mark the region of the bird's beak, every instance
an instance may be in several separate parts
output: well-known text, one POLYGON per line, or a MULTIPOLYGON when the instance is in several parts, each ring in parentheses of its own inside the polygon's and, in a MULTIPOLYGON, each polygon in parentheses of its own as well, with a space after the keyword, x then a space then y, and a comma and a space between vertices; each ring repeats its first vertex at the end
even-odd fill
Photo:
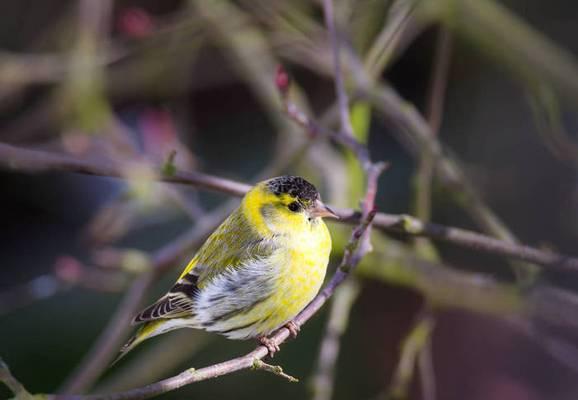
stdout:
POLYGON ((339 219, 339 216, 332 210, 329 207, 319 200, 316 200, 313 207, 309 210, 309 213, 311 217, 329 217, 339 219))

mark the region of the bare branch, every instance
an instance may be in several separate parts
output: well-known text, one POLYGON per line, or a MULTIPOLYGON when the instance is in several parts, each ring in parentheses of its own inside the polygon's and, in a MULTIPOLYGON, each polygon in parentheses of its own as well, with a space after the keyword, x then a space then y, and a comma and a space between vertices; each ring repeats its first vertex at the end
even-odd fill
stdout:
POLYGON ((9 289, 0 293, 0 316, 11 311, 27 305, 39 300, 42 300, 55 295, 66 290, 70 286, 52 274, 43 274, 25 283, 9 289))
POLYGON ((124 296, 121 302, 108 324, 90 350, 85 356, 80 366, 67 381, 62 390, 65 392, 80 392, 85 390, 97 380, 101 373, 111 361, 113 356, 117 351, 130 329, 130 327, 127 322, 137 311, 140 306, 145 294, 154 281, 154 274, 148 273, 138 278, 131 286, 124 296))
POLYGON ((332 398, 334 382, 335 367, 339 353, 340 341, 347 327, 350 311, 360 291, 360 284, 354 279, 348 279, 339 289, 334 295, 328 319, 319 352, 316 371, 312 379, 314 400, 328 400, 332 398))
POLYGON ((441 125, 444 107, 444 102, 448 80, 448 76, 450 65, 452 49, 452 34, 447 27, 440 27, 436 44, 436 52, 430 85, 426 112, 425 112, 432 134, 437 135, 441 125))
POLYGON ((25 388, 12 374, 7 364, 0 358, 0 382, 3 382, 12 392, 16 396, 14 397, 22 400, 31 399, 33 397, 25 388))
POLYGON ((333 6, 333 0, 323 0, 323 5, 325 20, 329 36, 330 45, 332 50, 334 74, 335 89, 338 102, 342 134, 353 138, 353 129, 350 118, 348 96, 345 87, 342 71, 340 56, 340 48, 341 48, 337 30, 333 6))
MULTIPOLYGON (((83 159, 64 154, 57 154, 40 150, 26 149, 0 143, 0 166, 9 169, 28 172, 35 172, 52 170, 73 172, 91 175, 108 177, 125 178, 123 171, 124 164, 108 160, 102 161, 83 159)), ((196 172, 175 171, 173 175, 161 175, 162 167, 158 166, 155 170, 158 174, 158 180, 165 182, 179 183, 193 185, 203 189, 221 192, 241 197, 251 186, 244 184, 196 172)))
POLYGON ((406 398, 409 391, 409 386, 412 380, 419 356, 425 346, 429 344, 431 333, 434 327, 434 320, 432 316, 428 311, 420 314, 416 322, 406 337, 403 343, 399 362, 387 398, 406 398))
MULTIPOLYGON (((426 115, 432 135, 437 135, 440 130, 444 106, 450 61, 452 44, 452 37, 450 31, 442 26, 439 30, 436 45, 436 50, 433 69, 431 76, 427 104, 426 115)), ((416 174, 415 193, 415 214, 422 220, 427 221, 430 219, 431 211, 431 199, 432 178, 434 174, 435 166, 435 159, 428 147, 421 150, 418 168, 416 174)))
POLYGON ((291 383, 295 383, 299 382, 299 379, 287 374, 283 371, 282 367, 268 364, 259 359, 255 359, 251 369, 261 370, 275 374, 286 379, 291 383))
MULTIPOLYGON (((408 215, 397 215, 382 213, 376 213, 374 224, 377 228, 391 232, 401 233, 413 236, 424 236, 443 241, 474 250, 529 262, 556 269, 578 272, 578 258, 547 251, 494 238, 480 233, 433 223, 427 223, 408 215)), ((85 159, 38 150, 31 150, 0 143, 0 167, 18 171, 37 172, 55 170, 74 172, 90 175, 113 177, 125 179, 122 173, 122 165, 116 164, 109 165, 85 159)), ((178 171, 172 176, 157 176, 158 181, 186 184, 204 189, 240 197, 251 187, 247 184, 197 172, 188 172, 178 171)), ((361 212, 351 209, 333 208, 340 217, 339 223, 354 224, 360 222, 361 212)))
MULTIPOLYGON (((375 226, 388 231, 395 231, 416 236, 424 236, 490 254, 498 255, 518 260, 526 261, 555 269, 578 272, 578 258, 541 250, 525 245, 518 244, 494 238, 480 233, 433 223, 427 223, 408 215, 392 215, 379 212, 375 220, 375 226)), ((339 210, 345 212, 338 214, 343 218, 347 218, 346 214, 350 210, 339 210)))
POLYGON ((83 264, 71 256, 59 256, 55 262, 52 272, 40 275, 27 282, 0 292, 0 316, 31 304, 62 293, 74 287, 79 287, 102 292, 119 292, 126 287, 127 277, 118 271, 105 271, 83 264))
POLYGON ((431 332, 420 352, 418 356, 418 370, 420 378, 420 385, 423 400, 436 400, 436 379, 433 361, 431 332))

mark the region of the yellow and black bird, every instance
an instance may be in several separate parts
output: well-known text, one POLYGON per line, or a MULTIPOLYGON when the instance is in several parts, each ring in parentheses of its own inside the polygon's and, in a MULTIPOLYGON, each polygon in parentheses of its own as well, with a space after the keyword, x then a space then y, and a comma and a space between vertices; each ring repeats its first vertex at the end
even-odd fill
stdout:
POLYGON ((266 337, 285 324, 296 336, 296 326, 290 322, 317 294, 324 279, 331 249, 331 238, 322 217, 337 217, 331 209, 322 203, 317 189, 303 178, 294 176, 282 176, 258 183, 245 196, 240 205, 210 236, 186 267, 170 291, 135 317, 132 322, 142 326, 123 348, 117 360, 146 339, 180 328, 194 328, 218 333, 232 339, 245 339, 256 338, 268 348, 271 354, 277 349, 266 337))

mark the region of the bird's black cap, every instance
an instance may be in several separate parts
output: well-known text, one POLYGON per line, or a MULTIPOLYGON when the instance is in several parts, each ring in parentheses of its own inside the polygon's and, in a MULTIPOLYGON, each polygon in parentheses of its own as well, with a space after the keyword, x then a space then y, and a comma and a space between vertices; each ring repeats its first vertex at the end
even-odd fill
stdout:
POLYGON ((267 182, 267 186, 270 191, 276 195, 287 194, 299 200, 304 203, 309 203, 313 202, 319 198, 319 194, 314 185, 302 178, 297 176, 281 176, 270 180, 267 182))

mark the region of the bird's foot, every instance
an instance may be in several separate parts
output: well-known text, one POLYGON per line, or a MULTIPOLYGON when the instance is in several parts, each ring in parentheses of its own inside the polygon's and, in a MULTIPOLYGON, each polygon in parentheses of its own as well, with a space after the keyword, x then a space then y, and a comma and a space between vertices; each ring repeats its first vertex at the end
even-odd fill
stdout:
POLYGON ((296 322, 290 321, 284 326, 289 330, 290 334, 290 335, 293 339, 297 337, 297 336, 300 331, 300 326, 295 323, 296 322))
POLYGON ((266 347, 268 351, 271 358, 273 358, 275 353, 280 350, 280 348, 278 344, 273 340, 265 336, 264 336, 257 338, 260 344, 266 347))

